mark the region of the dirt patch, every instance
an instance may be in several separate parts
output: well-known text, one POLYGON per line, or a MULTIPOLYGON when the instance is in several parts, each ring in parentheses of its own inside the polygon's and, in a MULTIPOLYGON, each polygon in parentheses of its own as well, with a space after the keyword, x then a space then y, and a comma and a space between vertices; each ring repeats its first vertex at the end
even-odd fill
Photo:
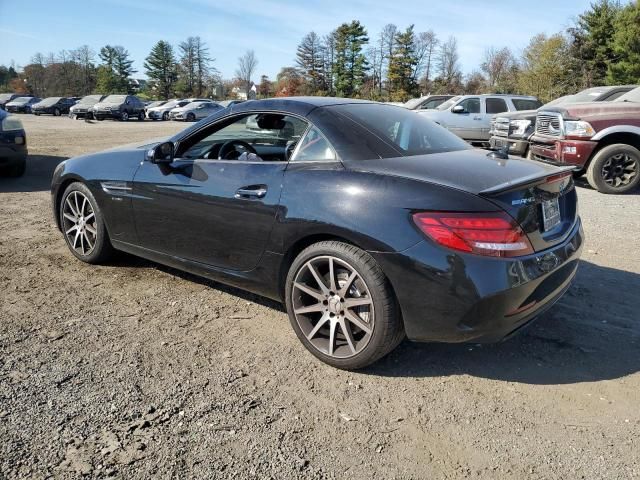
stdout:
POLYGON ((0 478, 249 478, 546 478, 636 478, 640 476, 640 313, 640 195, 604 196, 580 184, 578 196, 588 242, 576 284, 557 306, 526 331, 507 342, 492 346, 403 344, 396 352, 366 371, 351 374, 322 365, 300 346, 281 307, 273 302, 125 255, 109 266, 91 267, 75 260, 51 222, 48 182, 56 163, 67 157, 175 132, 186 125, 164 122, 84 122, 61 118, 24 116, 31 155, 24 179, 0 179, 0 478))

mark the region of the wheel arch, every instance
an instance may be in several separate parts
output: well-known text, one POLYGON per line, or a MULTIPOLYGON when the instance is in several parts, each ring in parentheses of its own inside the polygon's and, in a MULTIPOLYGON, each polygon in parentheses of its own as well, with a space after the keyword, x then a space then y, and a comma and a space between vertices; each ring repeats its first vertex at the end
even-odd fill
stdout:
MULTIPOLYGON (((298 255, 306 248, 316 243, 327 241, 338 241, 361 249, 365 251, 368 250, 357 242, 338 234, 328 233, 315 233, 300 238, 289 247, 283 256, 278 273, 278 292, 283 301, 286 301, 285 289, 286 287, 286 278, 293 262, 298 255)), ((392 282, 383 270, 390 290, 397 304, 401 322, 404 323, 401 307, 392 282)))
POLYGON ((640 150, 640 128, 636 128, 637 132, 629 130, 622 131, 618 130, 613 131, 598 138, 598 144, 592 153, 585 167, 585 169, 597 153, 605 147, 615 144, 624 144, 629 145, 639 150, 640 150))
POLYGON ((74 176, 68 176, 61 181, 54 193, 55 197, 54 198, 53 206, 56 225, 59 230, 61 230, 60 219, 60 207, 62 196, 70 184, 78 182, 86 185, 86 182, 82 178, 74 176))

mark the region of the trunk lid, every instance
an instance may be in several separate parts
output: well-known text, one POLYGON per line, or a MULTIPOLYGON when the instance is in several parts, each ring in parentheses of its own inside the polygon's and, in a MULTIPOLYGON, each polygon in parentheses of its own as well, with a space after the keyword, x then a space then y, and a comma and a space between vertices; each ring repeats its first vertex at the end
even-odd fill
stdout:
POLYGON ((558 167, 521 158, 500 159, 491 157, 481 151, 472 149, 461 151, 417 156, 349 162, 348 169, 403 177, 443 185, 480 196, 509 213, 520 225, 529 238, 535 251, 540 251, 562 242, 572 230, 577 218, 577 197, 571 173, 573 167, 558 167))

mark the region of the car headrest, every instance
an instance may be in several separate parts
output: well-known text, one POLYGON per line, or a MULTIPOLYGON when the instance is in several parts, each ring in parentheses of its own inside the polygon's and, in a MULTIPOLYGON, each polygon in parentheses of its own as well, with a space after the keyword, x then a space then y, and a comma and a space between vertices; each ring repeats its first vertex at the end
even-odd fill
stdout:
POLYGON ((287 122, 283 120, 284 116, 277 114, 259 114, 256 120, 258 126, 260 129, 273 130, 280 130, 285 127, 287 122))

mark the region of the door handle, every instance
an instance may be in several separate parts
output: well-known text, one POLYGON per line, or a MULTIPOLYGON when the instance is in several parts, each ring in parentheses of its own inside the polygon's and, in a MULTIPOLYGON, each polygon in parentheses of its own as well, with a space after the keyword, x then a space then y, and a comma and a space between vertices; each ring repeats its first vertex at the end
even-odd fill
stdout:
POLYGON ((235 194, 235 198, 241 199, 242 198, 262 198, 266 195, 267 191, 266 186, 262 185, 258 185, 254 186, 249 186, 238 189, 235 194))

